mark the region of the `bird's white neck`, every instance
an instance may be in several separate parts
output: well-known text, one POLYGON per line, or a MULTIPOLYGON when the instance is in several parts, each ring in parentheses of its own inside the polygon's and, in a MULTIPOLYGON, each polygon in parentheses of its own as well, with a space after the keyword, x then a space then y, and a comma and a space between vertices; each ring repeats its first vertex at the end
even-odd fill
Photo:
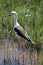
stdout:
POLYGON ((17 19, 14 15, 14 27, 19 26, 19 22, 18 24, 17 19))
POLYGON ((17 13, 15 13, 13 14, 14 20, 14 27, 19 26, 18 22, 17 21, 17 13))
POLYGON ((17 20, 17 16, 15 14, 14 19, 14 27, 16 24, 17 20))
POLYGON ((18 22, 16 20, 16 25, 13 26, 15 27, 20 26, 18 22))

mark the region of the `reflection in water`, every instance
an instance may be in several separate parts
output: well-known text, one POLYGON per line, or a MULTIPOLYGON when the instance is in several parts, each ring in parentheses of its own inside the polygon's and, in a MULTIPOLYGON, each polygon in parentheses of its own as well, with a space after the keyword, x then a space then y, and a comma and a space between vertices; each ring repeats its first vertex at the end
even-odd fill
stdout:
POLYGON ((24 39, 22 42, 22 65, 24 65, 24 39))
MULTIPOLYGON (((12 40, 8 41, 6 41, 8 40, 4 41, 4 46, 2 43, 0 46, 0 65, 37 65, 37 50, 34 52, 30 52, 30 50, 27 50, 26 47, 25 48, 23 43, 20 47, 20 44, 19 47, 17 43, 16 45, 12 40)), ((42 53, 42 55, 43 55, 43 54, 42 53)))

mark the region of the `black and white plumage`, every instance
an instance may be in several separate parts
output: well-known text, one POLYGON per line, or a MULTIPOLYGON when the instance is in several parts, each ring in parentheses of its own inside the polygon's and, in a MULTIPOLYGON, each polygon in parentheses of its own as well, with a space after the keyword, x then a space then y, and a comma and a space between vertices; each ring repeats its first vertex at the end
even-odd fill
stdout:
POLYGON ((27 40, 27 41, 32 43, 35 44, 35 43, 29 36, 25 30, 21 27, 17 21, 17 13, 14 11, 11 12, 11 13, 14 18, 14 32, 21 37, 27 40))

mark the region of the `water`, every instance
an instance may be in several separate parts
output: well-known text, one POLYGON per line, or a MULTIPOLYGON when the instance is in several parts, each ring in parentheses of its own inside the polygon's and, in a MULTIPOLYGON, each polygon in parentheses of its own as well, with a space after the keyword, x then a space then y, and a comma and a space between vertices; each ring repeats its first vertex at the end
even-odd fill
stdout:
MULTIPOLYGON (((4 45, 3 43, 1 44, 0 45, 0 65, 37 65, 37 51, 34 52, 36 53, 32 53, 32 51, 30 55, 30 51, 26 50, 25 46, 23 51, 22 47, 18 48, 18 44, 16 44, 10 40, 11 41, 6 41, 8 40, 4 41, 4 45), (28 51, 28 52, 27 53, 27 51, 28 51)), ((42 58, 43 53, 41 56, 42 58)))

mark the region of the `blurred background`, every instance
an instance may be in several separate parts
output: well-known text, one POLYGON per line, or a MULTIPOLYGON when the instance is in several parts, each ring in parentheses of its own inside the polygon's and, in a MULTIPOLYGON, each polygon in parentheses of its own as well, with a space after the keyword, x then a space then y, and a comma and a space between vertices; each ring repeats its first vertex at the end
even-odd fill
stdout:
POLYGON ((42 65, 43 63, 43 0, 0 0, 0 65, 42 65), (18 15, 17 18, 20 25, 26 30, 28 34, 31 38, 33 40, 36 42, 36 45, 29 44, 29 42, 27 42, 27 41, 23 39, 22 41, 22 39, 18 40, 17 39, 17 38, 13 30, 14 22, 13 17, 11 16, 6 16, 12 12, 10 11, 16 11, 18 15), (22 49, 22 42, 24 45, 22 49))

